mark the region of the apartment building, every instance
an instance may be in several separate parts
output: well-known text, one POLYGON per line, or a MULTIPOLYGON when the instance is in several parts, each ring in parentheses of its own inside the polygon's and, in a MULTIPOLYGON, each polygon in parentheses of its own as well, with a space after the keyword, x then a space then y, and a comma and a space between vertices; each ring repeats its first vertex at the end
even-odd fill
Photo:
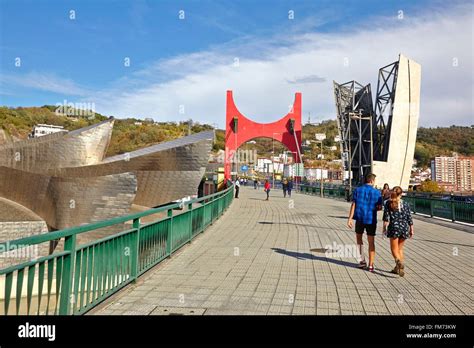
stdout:
POLYGON ((466 157, 455 155, 450 157, 444 156, 435 157, 431 162, 431 174, 432 180, 438 182, 445 190, 462 191, 472 191, 474 187, 474 178, 473 174, 474 162, 474 157, 466 157))

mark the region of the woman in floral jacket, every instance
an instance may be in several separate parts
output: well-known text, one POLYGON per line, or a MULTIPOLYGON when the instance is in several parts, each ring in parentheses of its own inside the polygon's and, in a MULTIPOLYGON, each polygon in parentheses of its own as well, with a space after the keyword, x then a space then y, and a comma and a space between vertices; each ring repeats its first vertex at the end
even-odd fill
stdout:
POLYGON ((384 223, 383 228, 383 232, 390 240, 391 251, 396 263, 395 267, 391 272, 403 277, 405 273, 404 256, 403 248, 406 239, 410 238, 414 235, 413 222, 409 205, 401 199, 403 191, 398 185, 392 189, 391 198, 385 203, 384 208, 383 219, 384 223))

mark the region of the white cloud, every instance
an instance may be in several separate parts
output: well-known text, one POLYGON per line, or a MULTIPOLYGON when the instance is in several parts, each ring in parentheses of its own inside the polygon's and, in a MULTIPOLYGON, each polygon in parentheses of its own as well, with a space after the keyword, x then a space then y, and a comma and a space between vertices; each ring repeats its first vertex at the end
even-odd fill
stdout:
POLYGON ((5 75, 1 77, 1 85, 7 85, 11 84, 37 90, 52 92, 65 95, 78 96, 83 96, 90 95, 91 91, 78 85, 72 80, 59 77, 54 74, 47 73, 29 72, 29 73, 18 75, 5 75))
POLYGON ((421 125, 472 124, 472 49, 471 12, 464 5, 447 12, 428 13, 422 18, 379 18, 364 29, 329 34, 313 33, 277 37, 272 41, 254 41, 250 43, 221 48, 217 47, 210 51, 184 55, 160 62, 134 75, 134 90, 122 85, 98 94, 95 102, 98 111, 119 116, 150 116, 158 120, 182 120, 190 118, 201 122, 218 123, 222 128, 225 117, 225 93, 228 88, 233 90, 236 103, 242 113, 257 121, 266 122, 275 120, 286 114, 296 91, 303 92, 303 119, 311 112, 312 119, 335 118, 332 80, 343 82, 354 79, 364 83, 372 83, 372 89, 375 94, 378 68, 397 60, 399 52, 422 64, 421 125), (153 75, 168 74, 168 80, 154 82, 153 75), (311 76, 318 76, 317 83, 298 83, 311 76), (279 41, 295 43, 279 49, 276 45, 279 41), (240 52, 238 66, 234 66, 236 52, 240 52), (452 67, 453 58, 458 58, 459 66, 452 67), (185 115, 179 113, 180 105, 185 105, 185 115), (255 58, 256 50, 262 53, 260 58, 255 58), (349 60, 349 66, 344 66, 344 58, 349 60), (252 54, 247 54, 249 47, 253 48, 252 54))
POLYGON ((268 122, 278 119, 286 113, 296 91, 303 92, 303 119, 310 111, 313 120, 317 118, 324 119, 335 117, 332 80, 343 82, 354 79, 364 83, 372 83, 372 90, 375 95, 378 69, 398 59, 398 54, 402 53, 422 64, 422 88, 420 124, 426 126, 460 124, 472 124, 472 17, 471 6, 463 5, 444 12, 431 11, 423 17, 411 17, 405 13, 405 19, 389 18, 374 19, 364 29, 326 34, 317 33, 281 35, 269 41, 256 41, 249 43, 181 56, 162 62, 136 75, 147 75, 146 83, 136 90, 128 90, 126 84, 100 94, 96 104, 99 111, 120 116, 150 116, 158 120, 177 120, 191 118, 203 122, 218 123, 222 128, 225 118, 225 91, 232 88, 236 103, 243 114, 257 121, 268 122), (176 73, 167 81, 154 82, 149 73, 169 73, 170 69, 176 73), (289 83, 306 76, 318 76, 318 83, 289 83), (236 52, 240 52, 238 68, 233 64, 236 52), (179 114, 179 105, 185 105, 185 115, 179 114), (281 49, 274 43, 279 41, 286 43, 281 49), (456 68, 452 63, 456 57, 459 63, 456 68), (349 66, 344 66, 344 58, 349 60, 349 66), (260 52, 262 58, 255 58, 255 54, 260 52))
POLYGON ((335 118, 335 112, 332 81, 345 82, 354 79, 362 83, 372 83, 372 92, 376 91, 378 69, 398 59, 398 54, 402 53, 422 65, 421 126, 444 126, 454 124, 472 125, 472 89, 473 85, 472 64, 472 5, 460 5, 448 10, 428 10, 421 15, 405 13, 405 19, 398 20, 395 13, 392 18, 372 18, 365 27, 350 27, 335 33, 308 32, 315 28, 307 23, 309 30, 303 35, 301 26, 297 32, 291 30, 265 39, 246 36, 235 41, 200 52, 176 56, 170 59, 157 61, 146 68, 119 79, 109 88, 91 93, 69 81, 39 76, 30 83, 32 87, 81 96, 95 103, 98 112, 119 117, 152 117, 159 121, 192 119, 199 122, 217 123, 220 127, 224 127, 226 90, 232 89, 237 106, 243 114, 258 122, 271 122, 286 114, 296 92, 303 92, 303 120, 311 113, 312 120, 335 118), (185 114, 180 114, 180 105, 184 105, 185 114), (457 67, 452 65, 455 58, 459 63, 457 67), (343 66, 347 57, 349 65, 343 66))

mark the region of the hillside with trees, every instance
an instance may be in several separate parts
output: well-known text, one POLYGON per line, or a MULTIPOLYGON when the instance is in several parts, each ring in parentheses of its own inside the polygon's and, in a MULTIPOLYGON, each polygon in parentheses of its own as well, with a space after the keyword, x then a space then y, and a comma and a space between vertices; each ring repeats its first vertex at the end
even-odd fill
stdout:
POLYGON ((191 134, 214 129, 209 125, 203 125, 198 123, 180 122, 159 122, 161 123, 149 122, 131 118, 127 119, 116 119, 114 125, 110 144, 107 152, 107 156, 133 151, 144 147, 178 138, 191 134))
MULTIPOLYGON (((107 156, 133 151, 137 149, 184 136, 190 133, 194 133, 214 129, 209 125, 202 125, 194 122, 191 126, 188 122, 171 122, 155 123, 133 118, 126 119, 116 119, 114 125, 111 141, 108 149, 107 156)), ((55 106, 38 107, 16 108, 0 107, 0 128, 3 132, 4 137, 4 141, 13 141, 27 138, 34 125, 39 124, 47 124, 61 126, 70 131, 100 122, 109 118, 97 113, 87 117, 77 116, 66 116, 57 114, 55 106)), ((215 146, 221 144, 218 141, 215 146)), ((223 137, 221 140, 223 145, 223 137)))
MULTIPOLYGON (((181 137, 188 134, 214 129, 211 125, 194 122, 149 122, 133 118, 116 119, 108 152, 108 156, 131 151, 165 141, 181 137)), ((34 125, 42 123, 62 126, 68 130, 73 130, 106 120, 109 117, 96 113, 87 117, 75 116, 69 117, 55 113, 57 107, 46 105, 42 107, 20 107, 16 108, 0 107, 0 127, 4 136, 0 137, 0 141, 12 141, 27 138, 34 125)), ((415 152, 415 158, 418 162, 418 166, 425 167, 429 166, 431 159, 438 155, 451 155, 453 151, 463 155, 474 156, 474 127, 451 126, 451 127, 419 128, 415 152)), ((307 124, 303 126, 303 141, 310 140, 309 144, 303 147, 305 158, 317 166, 321 163, 315 159, 320 152, 320 143, 315 141, 315 133, 325 133, 327 138, 323 142, 323 152, 326 160, 340 159, 339 145, 333 140, 338 133, 336 120, 327 120, 317 124, 307 124), (335 151, 329 150, 333 146, 337 146, 335 151)), ((242 146, 247 150, 256 150, 259 156, 270 156, 274 149, 276 154, 286 150, 282 145, 269 139, 260 138, 254 143, 247 143, 242 146)), ((224 150, 225 135, 223 130, 216 130, 214 151, 224 150)))
POLYGON ((451 126, 451 127, 424 128, 422 127, 418 129, 417 136, 417 141, 415 149, 415 158, 418 162, 418 166, 423 167, 429 167, 431 158, 441 155, 452 155, 452 152, 456 152, 461 155, 472 156, 474 155, 474 128, 472 127, 451 126))
POLYGON ((89 117, 68 117, 55 113, 56 107, 54 106, 44 106, 42 107, 20 107, 16 108, 0 107, 0 129, 3 130, 7 140, 14 140, 25 139, 32 130, 33 126, 37 124, 46 124, 62 126, 68 130, 72 130, 84 127, 107 119, 108 118, 97 113, 89 117))

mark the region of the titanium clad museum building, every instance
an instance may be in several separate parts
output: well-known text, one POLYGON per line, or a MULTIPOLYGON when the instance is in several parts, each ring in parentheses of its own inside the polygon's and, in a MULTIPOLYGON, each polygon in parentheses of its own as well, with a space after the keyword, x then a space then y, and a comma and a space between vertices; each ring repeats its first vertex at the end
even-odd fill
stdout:
POLYGON ((129 213, 133 205, 135 211, 158 206, 196 193, 207 164, 214 137, 214 131, 206 131, 116 156, 104 158, 110 142, 114 120, 110 119, 97 124, 69 132, 60 132, 7 144, 0 146, 0 237, 3 241, 16 239, 39 233, 56 230, 111 218, 129 213), (24 224, 33 220, 36 224, 24 224))

